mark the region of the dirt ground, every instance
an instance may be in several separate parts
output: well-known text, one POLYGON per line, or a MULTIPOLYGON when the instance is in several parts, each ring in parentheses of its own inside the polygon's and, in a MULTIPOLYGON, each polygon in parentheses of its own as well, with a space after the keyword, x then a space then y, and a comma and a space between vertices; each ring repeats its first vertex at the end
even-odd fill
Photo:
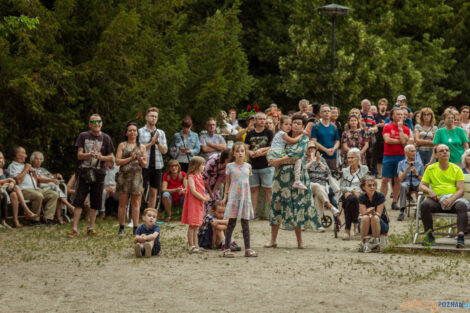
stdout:
MULTIPOLYGON (((294 232, 280 231, 277 249, 262 248, 269 238, 270 230, 267 221, 251 221, 252 246, 259 254, 259 258, 244 258, 240 251, 234 259, 223 259, 219 251, 209 251, 201 255, 188 255, 185 251, 186 228, 175 220, 170 227, 162 227, 162 254, 148 259, 136 259, 133 255, 131 236, 116 238, 116 221, 109 219, 99 224, 100 238, 86 238, 83 221, 81 236, 70 240, 63 235, 71 228, 67 225, 52 228, 32 227, 0 233, 0 270, 3 274, 0 285, 0 312, 142 312, 146 311, 167 312, 417 312, 417 308, 401 308, 402 302, 409 300, 447 300, 468 301, 470 273, 469 257, 464 255, 423 253, 418 254, 392 252, 376 254, 362 254, 357 252, 359 240, 344 241, 334 238, 331 226, 325 233, 303 232, 306 250, 297 250, 294 232)), ((391 234, 406 234, 412 221, 396 222, 397 212, 389 212, 391 216, 391 234)), ((241 227, 237 224, 235 239, 242 245, 241 227)), ((442 308, 440 312, 453 311, 442 308)), ((432 312, 427 309, 419 312, 432 312)))

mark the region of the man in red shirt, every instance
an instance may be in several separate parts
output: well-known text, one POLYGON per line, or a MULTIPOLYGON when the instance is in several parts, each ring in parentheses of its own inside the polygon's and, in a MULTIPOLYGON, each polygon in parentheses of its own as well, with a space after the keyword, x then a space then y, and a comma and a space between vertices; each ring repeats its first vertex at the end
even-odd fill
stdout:
POLYGON ((403 125, 404 115, 402 108, 393 108, 389 115, 392 122, 384 126, 383 130, 384 148, 384 152, 382 172, 382 182, 380 192, 387 195, 389 181, 393 178, 393 195, 392 210, 399 210, 397 203, 400 190, 400 183, 398 179, 398 172, 397 174, 398 163, 405 158, 405 154, 404 147, 407 143, 410 137, 411 133, 409 128, 403 125))

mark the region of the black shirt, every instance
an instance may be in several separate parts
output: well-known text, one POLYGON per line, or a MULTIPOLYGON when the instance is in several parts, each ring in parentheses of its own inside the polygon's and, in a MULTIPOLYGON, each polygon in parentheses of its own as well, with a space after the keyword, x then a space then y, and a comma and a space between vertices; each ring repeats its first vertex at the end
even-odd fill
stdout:
MULTIPOLYGON (((258 149, 270 146, 273 138, 273 132, 268 129, 264 129, 263 131, 258 133, 255 129, 251 131, 246 135, 245 142, 249 147, 249 151, 250 150, 254 151, 258 149)), ((250 162, 252 166, 252 169, 263 169, 269 167, 268 162, 265 155, 260 157, 252 158, 250 162)))

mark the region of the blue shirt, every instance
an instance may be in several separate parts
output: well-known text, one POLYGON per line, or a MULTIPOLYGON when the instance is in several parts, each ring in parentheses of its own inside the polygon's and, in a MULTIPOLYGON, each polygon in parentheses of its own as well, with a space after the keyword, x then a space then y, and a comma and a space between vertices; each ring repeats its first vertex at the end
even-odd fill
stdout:
MULTIPOLYGON (((321 122, 319 122, 313 126, 311 132, 311 138, 316 138, 318 143, 328 149, 334 147, 335 141, 339 141, 339 134, 337 129, 334 125, 330 123, 329 127, 325 127, 321 122)), ((321 152, 322 156, 326 159, 336 159, 336 152, 331 156, 322 151, 321 152)))
MULTIPOLYGON (((418 186, 420 182, 420 180, 409 170, 406 176, 403 180, 402 182, 408 183, 410 182, 410 178, 411 176, 413 186, 418 186)), ((422 163, 421 159, 415 158, 415 162, 414 160, 416 170, 419 175, 419 176, 423 176, 424 172, 424 167, 422 163)), ((407 159, 405 157, 405 159, 399 162, 397 169, 397 173, 404 172, 405 172, 409 164, 407 159)))
POLYGON ((136 235, 140 235, 139 236, 143 234, 147 235, 151 235, 155 233, 156 232, 158 232, 159 234, 155 240, 155 242, 154 246, 160 245, 160 240, 159 242, 160 235, 160 228, 159 226, 155 224, 149 229, 147 228, 145 224, 141 224, 136 230, 136 235))

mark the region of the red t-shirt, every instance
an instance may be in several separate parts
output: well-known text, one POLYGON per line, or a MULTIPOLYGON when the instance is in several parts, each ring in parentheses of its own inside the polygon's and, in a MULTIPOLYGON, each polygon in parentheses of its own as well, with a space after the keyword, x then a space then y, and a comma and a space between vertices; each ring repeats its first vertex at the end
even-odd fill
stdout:
MULTIPOLYGON (((168 182, 167 189, 175 189, 179 187, 184 187, 183 182, 184 177, 185 179, 186 173, 182 171, 181 172, 182 176, 182 180, 180 180, 180 176, 179 173, 174 181, 171 177, 168 181, 168 174, 164 173, 162 181, 164 181, 168 182)), ((176 193, 171 193, 172 198, 174 203, 178 206, 180 198, 185 194, 181 194, 174 192, 176 193)))
MULTIPOLYGON (((384 155, 392 156, 397 155, 405 155, 404 147, 400 144, 387 144, 385 141, 384 146, 384 155)), ((388 134, 386 133, 390 134, 390 138, 395 139, 399 139, 399 127, 392 123, 389 123, 383 127, 383 135, 388 134)), ((410 134, 410 130, 407 126, 402 126, 404 132, 409 138, 410 134)))

